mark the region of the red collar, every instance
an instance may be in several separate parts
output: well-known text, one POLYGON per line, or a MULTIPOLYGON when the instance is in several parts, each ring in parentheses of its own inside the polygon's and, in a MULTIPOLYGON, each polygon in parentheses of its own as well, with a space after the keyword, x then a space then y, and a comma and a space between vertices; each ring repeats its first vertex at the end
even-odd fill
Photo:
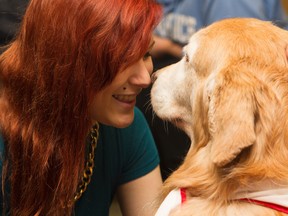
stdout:
POLYGON ((269 208, 288 214, 288 208, 284 206, 279 205, 272 203, 261 201, 253 199, 246 198, 242 198, 238 200, 244 201, 255 204, 263 206, 269 208))
MULTIPOLYGON (((259 205, 276 210, 280 212, 288 214, 288 208, 284 206, 279 205, 272 203, 261 201, 253 199, 246 198, 242 198, 238 200, 244 201, 255 204, 259 205)), ((180 188, 181 200, 181 204, 182 204, 187 200, 186 189, 184 188, 180 188)))
POLYGON ((180 188, 181 202, 182 205, 185 201, 186 202, 187 197, 186 194, 186 188, 180 188))

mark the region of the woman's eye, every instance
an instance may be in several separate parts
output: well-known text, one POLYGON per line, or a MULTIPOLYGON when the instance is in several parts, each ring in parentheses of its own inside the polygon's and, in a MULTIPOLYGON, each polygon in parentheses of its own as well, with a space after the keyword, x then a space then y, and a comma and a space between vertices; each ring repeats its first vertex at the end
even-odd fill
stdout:
POLYGON ((151 58, 151 56, 150 52, 148 52, 143 56, 143 60, 145 60, 149 58, 150 56, 151 58))

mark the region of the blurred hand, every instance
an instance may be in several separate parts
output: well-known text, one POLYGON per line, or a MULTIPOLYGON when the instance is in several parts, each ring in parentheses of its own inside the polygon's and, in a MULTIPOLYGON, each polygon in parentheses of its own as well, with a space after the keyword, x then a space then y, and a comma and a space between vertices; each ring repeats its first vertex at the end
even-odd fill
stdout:
POLYGON ((176 57, 181 58, 182 58, 182 47, 169 39, 153 35, 153 36, 155 43, 151 51, 150 52, 153 57, 158 57, 164 54, 169 54, 176 57))

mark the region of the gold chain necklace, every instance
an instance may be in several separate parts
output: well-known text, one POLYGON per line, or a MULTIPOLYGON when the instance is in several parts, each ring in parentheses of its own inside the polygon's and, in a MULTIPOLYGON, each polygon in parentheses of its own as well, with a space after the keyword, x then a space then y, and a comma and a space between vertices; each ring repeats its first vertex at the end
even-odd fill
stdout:
POLYGON ((96 121, 96 123, 92 128, 90 132, 91 143, 90 146, 90 151, 88 155, 88 158, 86 162, 84 172, 75 194, 73 199, 74 203, 80 198, 87 188, 88 184, 90 183, 93 172, 94 162, 94 156, 95 148, 96 148, 99 135, 99 125, 96 121))

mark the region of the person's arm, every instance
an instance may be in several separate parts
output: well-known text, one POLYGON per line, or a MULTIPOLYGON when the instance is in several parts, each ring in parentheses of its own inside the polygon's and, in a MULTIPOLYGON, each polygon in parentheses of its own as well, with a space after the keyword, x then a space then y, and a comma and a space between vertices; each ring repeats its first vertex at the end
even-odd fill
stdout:
POLYGON ((152 50, 151 49, 150 53, 153 57, 157 57, 160 56, 164 54, 169 54, 173 56, 177 57, 180 59, 182 56, 182 49, 184 49, 180 45, 175 43, 171 40, 163 37, 160 37, 155 35, 153 36, 155 43, 152 50))
POLYGON ((158 166, 149 173, 141 177, 130 182, 124 184, 119 187, 117 192, 117 196, 118 200, 123 216, 150 216, 154 214, 153 210, 154 208, 153 203, 159 194, 162 183, 162 181, 159 166, 158 166))

